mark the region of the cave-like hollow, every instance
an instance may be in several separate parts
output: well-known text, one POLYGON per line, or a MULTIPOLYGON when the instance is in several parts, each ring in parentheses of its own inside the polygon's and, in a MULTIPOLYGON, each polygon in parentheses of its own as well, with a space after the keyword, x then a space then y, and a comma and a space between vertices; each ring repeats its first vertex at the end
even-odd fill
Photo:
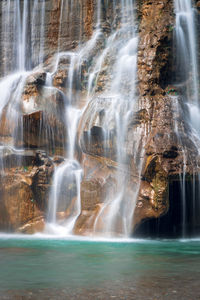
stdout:
POLYGON ((184 185, 182 180, 175 179, 169 180, 169 208, 168 212, 164 215, 158 218, 147 219, 136 228, 133 236, 139 238, 168 238, 172 239, 181 238, 194 238, 200 234, 200 221, 199 217, 200 207, 200 185, 199 180, 190 178, 185 181, 184 185))

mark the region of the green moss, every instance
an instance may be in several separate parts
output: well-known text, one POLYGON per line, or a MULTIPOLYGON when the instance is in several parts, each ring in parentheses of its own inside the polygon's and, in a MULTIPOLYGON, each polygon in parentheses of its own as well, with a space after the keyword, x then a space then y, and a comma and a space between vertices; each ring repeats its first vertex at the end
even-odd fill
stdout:
POLYGON ((24 172, 28 172, 28 167, 26 166, 24 166, 24 172))
POLYGON ((169 89, 168 89, 166 93, 169 95, 172 95, 177 96, 178 95, 177 91, 173 88, 169 89))

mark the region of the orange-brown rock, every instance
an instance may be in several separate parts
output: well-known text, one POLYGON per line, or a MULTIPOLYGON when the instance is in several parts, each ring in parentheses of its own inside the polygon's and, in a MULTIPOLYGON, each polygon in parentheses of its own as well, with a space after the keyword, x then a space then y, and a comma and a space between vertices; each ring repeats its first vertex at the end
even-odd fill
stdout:
POLYGON ((139 43, 138 52, 138 73, 140 96, 150 95, 154 95, 160 91, 161 91, 162 85, 167 85, 170 78, 168 78, 168 66, 170 66, 170 56, 172 48, 173 27, 174 23, 173 5, 173 1, 169 0, 165 0, 161 1, 159 0, 151 1, 145 0, 140 4, 141 18, 141 22, 139 28, 140 39, 139 43))
POLYGON ((173 29, 174 25, 173 2, 168 0, 158 1, 146 1, 141 2, 139 7, 141 18, 141 22, 139 27, 140 39, 138 50, 138 73, 140 97, 139 99, 140 107, 145 110, 149 120, 148 135, 145 146, 144 164, 142 174, 142 180, 138 200, 136 206, 134 217, 134 226, 149 218, 157 218, 168 212, 169 207, 168 188, 170 177, 177 176, 183 172, 184 159, 186 163, 186 174, 192 173, 197 165, 197 161, 199 160, 196 146, 193 141, 188 135, 189 129, 182 114, 183 110, 181 98, 176 96, 176 92, 171 85, 171 79, 173 76, 173 69, 171 53, 173 53, 172 44, 173 29))
POLYGON ((58 0, 53 0, 49 6, 50 10, 49 17, 47 23, 49 23, 48 30, 47 34, 48 38, 46 42, 46 53, 51 54, 56 52, 58 48, 62 51, 68 51, 78 46, 80 40, 87 40, 92 35, 94 23, 94 14, 95 4, 93 0, 85 0, 81 1, 77 0, 74 0, 72 6, 66 1, 63 2, 62 11, 62 16, 61 13, 61 7, 62 1, 58 0), (77 11, 81 11, 81 13, 77 15, 77 11))
MULTIPOLYGON (((105 220, 102 218, 107 214, 109 207, 106 210, 105 208, 103 216, 99 216, 100 211, 104 204, 111 199, 112 199, 118 189, 117 184, 117 176, 127 177, 124 200, 125 202, 127 198, 134 199, 133 190, 133 186, 137 185, 139 179, 135 173, 131 173, 130 169, 128 169, 126 165, 119 165, 114 161, 109 158, 89 155, 84 154, 82 158, 82 162, 84 170, 84 176, 81 185, 81 206, 82 210, 80 215, 77 220, 74 232, 77 234, 86 235, 94 234, 94 228, 95 230, 95 234, 102 234, 103 227, 105 226, 105 220), (97 216, 98 218, 98 224, 95 223, 97 216)), ((120 235, 123 230, 122 223, 119 217, 116 223, 116 230, 115 234, 117 233, 120 235)))
POLYGON ((159 160, 160 160, 159 156, 152 156, 148 157, 144 171, 143 178, 141 182, 140 191, 136 207, 134 214, 133 223, 134 221, 133 227, 141 223, 141 220, 143 220, 154 217, 158 218, 159 217, 168 211, 169 206, 168 199, 168 175, 161 164, 159 160))
POLYGON ((40 232, 42 233, 44 231, 45 227, 45 221, 44 217, 38 217, 34 218, 28 222, 24 225, 18 228, 17 231, 17 232, 21 233, 30 234, 34 234, 40 232))
POLYGON ((10 169, 9 173, 11 174, 5 176, 1 178, 1 188, 0 192, 1 196, 0 227, 6 230, 15 230, 19 227, 28 222, 32 219, 40 215, 40 211, 38 209, 35 201, 33 195, 31 188, 31 181, 29 181, 27 177, 20 174, 15 175, 16 170, 13 170, 14 175, 10 169))
POLYGON ((6 154, 4 155, 2 164, 4 168, 1 172, 0 183, 0 201, 1 205, 0 214, 0 229, 7 231, 17 231, 31 233, 42 230, 44 223, 44 218, 47 207, 46 201, 53 172, 53 164, 44 153, 37 152, 39 153, 21 153, 21 156, 17 154, 6 154))
POLYGON ((110 160, 105 158, 101 158, 97 156, 83 155, 82 160, 83 158, 84 177, 81 184, 81 203, 82 211, 76 223, 75 230, 75 234, 90 234, 93 232, 93 228, 96 217, 102 204, 105 200, 108 191, 109 189, 111 194, 114 190, 116 185, 114 173, 116 172, 116 163, 110 160))
POLYGON ((94 0, 87 0, 86 3, 86 16, 84 22, 84 26, 87 37, 90 38, 92 36, 93 30, 93 23, 94 19, 93 21, 94 13, 94 0))
MULTIPOLYGON (((183 109, 187 115, 187 108, 183 106, 183 100, 170 91, 176 90, 171 81, 174 71, 172 56, 173 51, 172 45, 174 22, 173 0, 145 0, 137 2, 139 38, 138 55, 138 88, 139 98, 138 111, 132 113, 128 127, 128 132, 123 149, 126 159, 121 165, 117 165, 116 140, 116 129, 111 121, 107 136, 102 121, 109 106, 109 99, 97 97, 91 100, 82 117, 78 132, 80 145, 78 156, 84 169, 84 175, 81 187, 81 199, 82 211, 76 223, 75 234, 90 234, 93 230, 95 219, 99 212, 106 197, 113 194, 116 187, 116 172, 124 177, 124 171, 128 173, 128 179, 126 197, 134 197, 131 187, 141 181, 133 221, 133 229, 148 218, 157 218, 166 213, 169 207, 168 190, 168 185, 171 178, 177 178, 183 171, 183 164, 188 177, 192 172, 198 172, 199 159, 198 152, 199 144, 189 137, 192 133, 184 120, 183 109), (140 161, 143 166, 138 166, 140 161)), ((69 1, 64 1, 61 14, 61 0, 48 1, 47 14, 45 21, 45 32, 47 36, 45 43, 45 71, 38 68, 27 79, 20 105, 23 116, 23 137, 21 141, 18 135, 14 145, 35 149, 41 148, 52 154, 57 154, 53 161, 57 164, 62 162, 63 149, 66 144, 66 131, 64 119, 64 108, 66 99, 63 95, 63 91, 67 93, 66 88, 70 63, 69 56, 65 55, 60 59, 57 70, 53 75, 53 84, 55 88, 45 87, 46 72, 52 72, 55 61, 54 54, 58 51, 73 51, 80 42, 86 41, 91 37, 95 26, 96 11, 96 5, 93 0, 73 0, 73 6, 67 5, 69 1), (78 9, 82 12, 79 16, 75 13, 78 9)), ((43 229, 49 189, 54 168, 52 162, 44 152, 39 152, 33 156, 22 154, 20 160, 13 153, 7 153, 2 157, 6 172, 1 177, 0 194, 1 192, 0 228, 32 233, 43 229)), ((112 16, 112 1, 102 1, 102 32, 96 46, 90 53, 86 53, 74 77, 80 76, 82 84, 78 84, 76 79, 73 83, 73 91, 86 91, 88 75, 91 60, 96 58, 96 54, 104 48, 105 38, 111 31, 111 23, 114 29, 121 25, 118 15, 112 16)), ((0 126, 1 141, 12 140, 15 124, 9 119, 4 109, 0 126)), ((104 90, 109 79, 109 65, 112 65, 112 55, 107 56, 99 76, 95 92, 100 92, 104 90)), ((63 201, 57 216, 60 221, 69 215, 70 207, 66 210, 66 196, 65 191, 62 196, 63 201)), ((100 220, 97 231, 100 231, 104 221, 100 220)), ((117 229, 119 233, 122 222, 119 218, 117 229)), ((116 3, 116 12, 121 10, 120 4, 116 3)), ((72 205, 77 198, 72 197, 72 205)), ((196 1, 198 10, 200 1, 196 1)), ((70 189, 74 193, 74 185, 70 189)))

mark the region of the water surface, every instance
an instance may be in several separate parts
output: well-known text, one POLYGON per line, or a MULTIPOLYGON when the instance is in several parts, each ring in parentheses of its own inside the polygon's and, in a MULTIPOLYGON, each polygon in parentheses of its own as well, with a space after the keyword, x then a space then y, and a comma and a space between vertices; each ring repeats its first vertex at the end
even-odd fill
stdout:
POLYGON ((170 241, 135 240, 115 241, 96 241, 25 237, 9 237, 5 235, 0 237, 0 299, 114 299, 182 299, 200 299, 199 285, 200 273, 200 240, 170 241))

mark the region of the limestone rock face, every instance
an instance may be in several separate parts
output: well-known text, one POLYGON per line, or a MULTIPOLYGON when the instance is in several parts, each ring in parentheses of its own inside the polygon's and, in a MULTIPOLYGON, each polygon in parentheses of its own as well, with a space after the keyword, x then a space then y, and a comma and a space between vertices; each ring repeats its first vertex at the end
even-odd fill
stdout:
MULTIPOLYGON (((117 164, 117 150, 116 123, 112 114, 105 126, 105 119, 109 114, 113 99, 99 95, 109 87, 109 71, 112 66, 115 49, 106 58, 98 77, 94 98, 88 104, 79 123, 76 143, 77 149, 76 156, 82 166, 84 174, 81 185, 81 213, 76 222, 74 232, 83 235, 100 232, 104 225, 104 219, 100 217, 97 225, 95 221, 104 204, 105 198, 114 194, 117 187, 116 177, 127 178, 125 190, 126 200, 133 199, 134 213, 132 220, 132 231, 147 218, 158 218, 167 212, 169 208, 168 190, 170 180, 177 179, 183 171, 183 160, 185 164, 186 177, 197 171, 200 160, 198 153, 198 141, 194 144, 194 138, 185 120, 188 112, 181 98, 176 95, 172 80, 175 72, 172 55, 173 49, 174 10, 172 0, 138 0, 135 9, 138 13, 137 28, 139 33, 137 78, 138 82, 138 103, 132 112, 127 125, 127 135, 124 142, 122 152, 126 158, 117 164), (137 187, 134 194, 133 187, 137 187)), ((46 10, 43 41, 44 47, 44 65, 36 66, 38 62, 35 56, 31 57, 31 66, 36 68, 27 76, 18 107, 23 135, 15 135, 15 123, 8 119, 5 108, 2 114, 0 125, 0 143, 7 142, 19 148, 23 146, 26 150, 22 153, 13 152, 8 148, 3 150, 0 162, 1 169, 0 182, 0 230, 6 230, 32 233, 43 230, 48 204, 48 197, 55 165, 63 162, 67 143, 67 134, 65 109, 68 102, 66 85, 69 79, 70 59, 64 52, 73 52, 80 43, 88 41, 93 34, 97 18, 97 0, 73 0, 73 6, 68 6, 68 1, 54 0, 45 0, 46 10), (53 88, 46 85, 50 72, 53 88), (58 61, 56 55, 58 51, 62 53, 58 61), (77 11, 82 13, 77 15, 77 11)), ((95 47, 82 58, 81 63, 75 66, 72 94, 76 90, 78 99, 73 99, 81 105, 85 103, 90 64, 104 47, 106 38, 110 32, 120 26, 119 15, 113 16, 112 1, 101 1, 103 7, 101 16, 102 30, 95 47)), ((8 41, 6 57, 4 51, 0 52, 1 65, 0 70, 2 74, 6 61, 12 63, 11 41, 8 41)), ((64 205, 59 209, 58 218, 63 219, 70 214, 64 205)), ((119 217, 116 225, 117 233, 121 233, 122 221, 119 217)), ((120 12, 120 1, 116 1, 116 12, 120 12)), ((196 1, 198 12, 200 9, 200 1, 196 1)), ((35 24, 34 30, 38 30, 39 24, 35 24)), ((37 48, 41 42, 36 39, 37 48)), ((1 48, 5 37, 0 42, 1 48)), ((11 0, 11 7, 15 3, 11 0)), ((66 195, 62 194, 64 201, 66 195)))
MULTIPOLYGON (((170 54, 172 51, 172 43, 173 25, 174 23, 172 1, 158 1, 150 2, 144 0, 140 7, 141 17, 140 30, 140 40, 138 50, 138 73, 140 96, 139 101, 141 106, 146 112, 149 117, 150 122, 149 127, 149 132, 145 148, 145 160, 144 169, 142 173, 142 179, 139 196, 134 215, 134 225, 140 224, 142 220, 153 217, 158 217, 167 211, 169 206, 167 197, 169 169, 171 168, 168 157, 168 161, 163 156, 164 152, 168 153, 177 144, 177 138, 174 132, 173 116, 172 111, 172 101, 165 91, 165 87, 169 84, 170 78, 169 74, 170 70, 170 54), (164 170, 163 166, 163 162, 168 165, 164 170)), ((180 155, 176 151, 176 156, 180 155)), ((176 168, 175 172, 180 172, 176 168)))
POLYGON ((167 212, 169 207, 168 198, 168 186, 171 179, 178 178, 183 171, 183 161, 186 160, 186 174, 192 174, 199 161, 197 148, 197 144, 194 144, 194 138, 190 139, 190 130, 185 120, 188 118, 183 115, 187 113, 187 109, 184 105, 181 97, 175 96, 176 92, 171 84, 173 79, 173 63, 171 55, 173 53, 172 42, 174 21, 173 8, 173 1, 143 1, 139 8, 141 13, 141 21, 139 29, 140 33, 140 41, 138 51, 138 74, 140 95, 139 102, 143 110, 145 110, 150 119, 148 136, 145 148, 145 163, 143 169, 141 186, 138 201, 136 206, 134 220, 134 227, 143 220, 154 217, 159 217, 167 212))

